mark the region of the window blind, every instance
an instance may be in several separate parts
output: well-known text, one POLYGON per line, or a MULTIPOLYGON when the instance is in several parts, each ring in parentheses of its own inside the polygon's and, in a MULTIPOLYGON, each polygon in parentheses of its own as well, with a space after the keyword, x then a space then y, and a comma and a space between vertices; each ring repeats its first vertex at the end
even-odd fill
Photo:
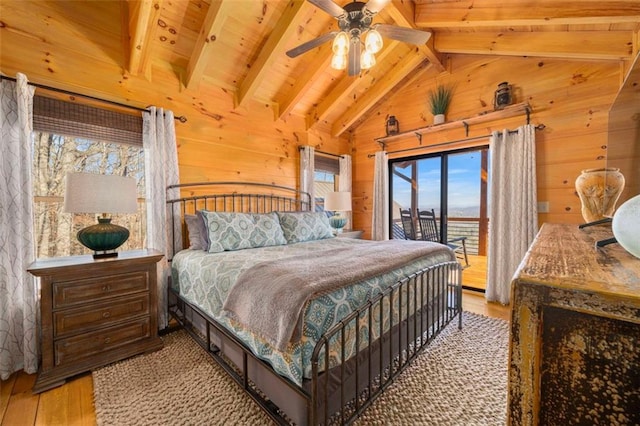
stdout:
POLYGON ((315 167, 315 171, 321 171, 331 173, 335 175, 339 175, 340 168, 339 165, 339 160, 338 158, 322 156, 320 155, 315 155, 314 159, 315 167))
POLYGON ((143 124, 141 115, 131 115, 84 105, 36 95, 33 101, 33 130, 68 136, 85 138, 95 140, 142 146, 142 130, 143 124))

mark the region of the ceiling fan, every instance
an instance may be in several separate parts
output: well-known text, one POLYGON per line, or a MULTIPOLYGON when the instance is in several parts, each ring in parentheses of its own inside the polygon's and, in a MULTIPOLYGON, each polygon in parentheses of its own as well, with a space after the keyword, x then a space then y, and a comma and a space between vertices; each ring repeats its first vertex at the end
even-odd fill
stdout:
POLYGON ((423 31, 393 25, 372 23, 373 18, 391 0, 370 0, 366 3, 355 0, 342 8, 331 0, 307 0, 312 4, 326 12, 338 20, 339 31, 333 31, 306 42, 286 52, 287 56, 294 58, 332 39, 334 55, 332 59, 332 67, 336 69, 343 69, 348 67, 348 76, 359 75, 361 69, 368 69, 375 64, 375 55, 382 47, 382 40, 381 35, 395 40, 418 45, 425 44, 431 36, 430 32, 423 31), (362 50, 362 42, 360 38, 361 34, 365 34, 364 50, 362 50))

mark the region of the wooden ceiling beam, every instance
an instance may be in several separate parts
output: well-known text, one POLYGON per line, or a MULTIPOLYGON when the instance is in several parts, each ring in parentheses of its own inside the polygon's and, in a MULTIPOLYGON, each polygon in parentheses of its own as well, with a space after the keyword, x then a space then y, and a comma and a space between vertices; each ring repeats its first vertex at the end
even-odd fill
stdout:
POLYGON ((157 25, 157 21, 160 14, 162 0, 143 0, 135 2, 128 2, 129 8, 129 21, 128 25, 129 41, 128 49, 129 55, 129 59, 128 70, 131 75, 139 75, 140 73, 148 77, 150 73, 150 60, 151 42, 156 33, 157 25))
POLYGON ((184 85, 188 88, 195 88, 203 78, 205 69, 209 62, 212 43, 216 41, 220 34, 228 13, 227 6, 230 2, 224 2, 221 0, 212 0, 210 4, 187 65, 186 72, 184 75, 184 85))
MULTIPOLYGON (((392 0, 391 4, 388 5, 386 11, 396 24, 400 25, 400 26, 418 29, 418 28, 414 20, 415 13, 414 2, 409 2, 401 0, 392 0)), ((420 51, 424 56, 428 58, 434 68, 439 72, 445 71, 444 61, 442 55, 439 54, 434 47, 434 39, 433 34, 424 46, 419 46, 420 51)))
POLYGON ((237 103, 236 107, 244 105, 247 100, 252 97, 270 71, 271 67, 283 54, 289 40, 298 29, 300 20, 307 11, 305 0, 291 0, 287 5, 276 26, 269 36, 261 50, 256 60, 252 63, 249 71, 246 77, 242 82, 239 88, 236 99, 237 103))
POLYGON ((398 84, 423 63, 426 59, 422 55, 416 54, 410 54, 400 60, 390 71, 386 73, 379 79, 375 85, 368 90, 359 98, 354 100, 351 106, 346 113, 339 117, 334 123, 332 127, 332 136, 337 137, 343 133, 362 116, 372 108, 398 84))
POLYGON ((630 58, 632 54, 632 33, 628 31, 585 31, 563 32, 559 34, 555 32, 488 32, 475 32, 471 35, 464 33, 442 33, 438 35, 435 46, 438 51, 444 53, 513 56, 527 56, 572 59, 601 60, 625 60, 630 58))
POLYGON ((310 62, 302 75, 296 77, 296 81, 290 93, 285 97, 277 102, 279 106, 278 118, 282 119, 285 115, 289 114, 299 101, 303 98, 313 85, 318 80, 319 76, 325 72, 326 68, 330 66, 332 51, 332 44, 328 43, 319 47, 318 51, 313 61, 310 62))
POLYGON ((416 5, 415 14, 415 22, 419 27, 436 28, 448 28, 494 26, 500 27, 527 26, 542 26, 572 24, 608 24, 630 22, 638 22, 640 18, 640 3, 636 0, 617 0, 585 1, 563 0, 538 0, 533 6, 528 2, 505 2, 501 0, 475 0, 435 1, 431 0, 416 5))

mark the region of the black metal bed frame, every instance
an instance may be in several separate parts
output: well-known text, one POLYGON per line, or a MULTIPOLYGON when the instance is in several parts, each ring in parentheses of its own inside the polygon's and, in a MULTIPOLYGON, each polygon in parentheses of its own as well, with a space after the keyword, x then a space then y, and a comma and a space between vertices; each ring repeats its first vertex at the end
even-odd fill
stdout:
MULTIPOLYGON (((399 280, 380 294, 373 297, 325 333, 317 342, 311 358, 312 379, 305 379, 302 387, 275 372, 269 364, 256 356, 242 341, 197 307, 192 305, 169 287, 169 311, 178 322, 223 368, 268 415, 279 424, 348 424, 355 420, 411 363, 422 351, 457 315, 458 327, 462 328, 461 285, 461 268, 458 262, 452 261, 425 268, 399 280), (353 357, 346 357, 345 347, 349 333, 355 336, 355 347, 359 349, 353 357), (373 318, 379 319, 379 338, 373 338, 373 318)), ((240 211, 263 212, 274 210, 306 210, 311 204, 307 194, 293 189, 265 184, 251 184, 265 187, 272 191, 296 192, 296 197, 270 194, 243 194, 237 193, 194 195, 167 201, 172 221, 183 220, 174 213, 191 213, 200 208, 221 211, 240 211)), ((214 185, 228 187, 247 184, 238 182, 199 183, 194 186, 214 185)), ((172 186, 185 191, 191 184, 172 186)))

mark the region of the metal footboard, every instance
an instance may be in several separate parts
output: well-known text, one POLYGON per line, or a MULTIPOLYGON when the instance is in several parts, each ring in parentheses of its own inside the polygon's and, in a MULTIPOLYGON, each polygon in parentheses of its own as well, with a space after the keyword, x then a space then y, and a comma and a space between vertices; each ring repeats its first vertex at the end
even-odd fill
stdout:
POLYGON ((279 424, 297 424, 320 425, 350 424, 399 376, 424 349, 457 315, 458 327, 462 327, 462 304, 461 268, 457 262, 447 262, 424 269, 399 281, 342 320, 320 338, 312 355, 312 378, 306 381, 302 388, 273 371, 269 364, 254 355, 248 346, 206 314, 172 291, 170 313, 270 417, 279 424), (355 342, 356 354, 350 357, 346 355, 347 335, 356 335, 355 342), (205 326, 204 330, 194 325, 196 316, 205 326))
POLYGON ((398 282, 351 314, 322 336, 315 348, 312 358, 312 410, 309 424, 349 424, 375 400, 411 363, 451 320, 458 316, 458 327, 462 328, 461 301, 462 292, 461 281, 461 268, 458 262, 449 262, 424 269, 398 282), (344 361, 348 334, 355 335, 355 344, 358 354, 344 361), (338 360, 337 365, 326 371, 322 367, 331 364, 331 353, 338 360), (375 337, 375 327, 379 327, 379 337, 375 337))

